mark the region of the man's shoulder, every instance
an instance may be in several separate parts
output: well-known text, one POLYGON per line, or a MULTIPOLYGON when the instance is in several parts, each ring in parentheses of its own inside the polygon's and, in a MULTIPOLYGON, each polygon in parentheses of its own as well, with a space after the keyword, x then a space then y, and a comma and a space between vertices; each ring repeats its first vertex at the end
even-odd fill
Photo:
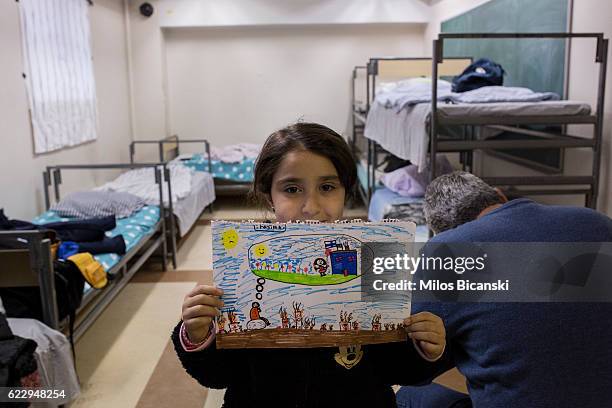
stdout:
POLYGON ((450 230, 444 232, 432 238, 431 242, 447 243, 458 242, 482 242, 523 241, 527 240, 546 241, 552 239, 563 241, 570 239, 585 241, 607 241, 612 240, 612 219, 605 215, 590 208, 567 206, 544 205, 525 199, 512 201, 484 216, 476 220, 468 222, 450 230))

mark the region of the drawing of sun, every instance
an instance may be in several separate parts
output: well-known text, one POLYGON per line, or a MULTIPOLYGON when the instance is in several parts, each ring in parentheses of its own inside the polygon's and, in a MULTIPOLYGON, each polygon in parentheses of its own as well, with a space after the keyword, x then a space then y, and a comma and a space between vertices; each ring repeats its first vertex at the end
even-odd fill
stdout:
POLYGON ((264 244, 263 243, 257 245, 253 248, 253 252, 256 258, 260 258, 264 257, 268 255, 269 251, 268 247, 264 244))
POLYGON ((239 239, 238 234, 235 229, 230 229, 223 232, 221 237, 224 248, 227 250, 233 249, 237 244, 239 239))

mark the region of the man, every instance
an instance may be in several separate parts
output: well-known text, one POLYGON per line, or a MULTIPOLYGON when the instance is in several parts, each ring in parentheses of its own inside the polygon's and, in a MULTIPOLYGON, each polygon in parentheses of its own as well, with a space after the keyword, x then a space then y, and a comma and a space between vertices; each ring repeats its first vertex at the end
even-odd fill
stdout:
MULTIPOLYGON (((455 366, 466 376, 469 397, 436 384, 419 387, 403 387, 397 394, 398 407, 595 407, 612 406, 612 303, 499 303, 417 302, 413 303, 413 314, 426 309, 444 319, 447 333, 447 348, 443 359, 438 362, 437 375, 455 366)), ((594 210, 583 208, 542 205, 527 199, 508 201, 504 195, 470 173, 456 172, 436 178, 428 187, 425 196, 425 215, 429 226, 437 234, 429 243, 493 242, 612 242, 612 220, 594 210)))

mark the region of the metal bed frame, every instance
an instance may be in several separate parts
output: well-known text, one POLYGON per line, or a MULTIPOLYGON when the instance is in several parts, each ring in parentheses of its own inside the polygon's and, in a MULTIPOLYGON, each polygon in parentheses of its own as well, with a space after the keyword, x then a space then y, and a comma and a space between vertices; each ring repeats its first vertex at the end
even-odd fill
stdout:
MULTIPOLYGON (((135 144, 158 144, 159 160, 162 162, 167 162, 175 158, 180 155, 180 144, 191 143, 204 143, 208 162, 208 170, 212 175, 212 168, 210 152, 210 143, 205 139, 180 139, 177 134, 172 136, 158 140, 145 140, 133 141, 130 145, 130 159, 132 163, 135 152, 135 144), (168 149, 164 145, 176 145, 168 149)), ((251 182, 242 182, 228 181, 221 179, 215 180, 215 192, 216 196, 226 196, 245 195, 251 189, 251 182)), ((208 208, 212 213, 212 205, 208 208)))
MULTIPOLYGON (((429 160, 431 164, 437 153, 459 153, 461 163, 465 169, 473 170, 473 152, 477 150, 488 152, 495 150, 557 148, 590 148, 593 152, 593 163, 591 176, 551 175, 520 177, 481 177, 490 184, 511 189, 513 195, 585 195, 585 206, 596 208, 599 185, 603 122, 608 42, 601 33, 472 33, 466 34, 442 33, 433 42, 432 75, 432 96, 429 129, 429 160), (595 114, 585 115, 565 115, 501 117, 474 116, 446 117, 440 115, 437 97, 437 81, 441 73, 438 65, 451 58, 443 58, 443 41, 450 39, 524 39, 526 38, 550 38, 554 39, 591 38, 596 39, 597 43, 595 62, 599 64, 599 81, 596 110, 595 114), (587 124, 593 126, 593 138, 585 138, 569 135, 564 130, 560 133, 520 128, 525 125, 563 125, 562 129, 571 124, 587 124), (489 128, 540 137, 538 140, 478 140, 475 131, 479 128, 489 128), (440 127, 454 125, 463 126, 463 139, 447 140, 440 138, 440 127), (554 186, 554 188, 519 189, 515 186, 554 186)), ((368 140, 367 157, 367 185, 365 190, 360 192, 367 205, 372 195, 379 152, 385 151, 375 142, 368 140)), ((416 60, 412 58, 371 58, 367 68, 368 75, 366 85, 368 111, 374 96, 378 61, 387 59, 416 60)), ((367 117, 353 109, 353 141, 362 131, 367 117)), ((430 166, 430 178, 435 178, 437 174, 435 166, 430 166)), ((356 77, 357 66, 353 71, 353 84, 356 77)), ((353 91, 353 106, 355 104, 353 91)))
MULTIPOLYGON (((66 330, 68 326, 67 318, 60 322, 58 313, 51 246, 51 242, 44 230, 37 231, 0 231, 0 239, 15 239, 27 245, 27 249, 11 250, 0 250, 0 257, 9 256, 17 257, 21 260, 28 258, 28 267, 23 266, 14 271, 4 271, 2 279, 2 286, 40 286, 43 322, 50 327, 57 330, 66 330)), ((166 272, 168 251, 166 237, 166 224, 164 216, 164 206, 160 204, 160 218, 151 231, 124 255, 117 264, 107 271, 109 278, 107 286, 101 290, 91 289, 84 295, 81 305, 77 310, 73 336, 75 341, 79 339, 129 281, 136 272, 160 247, 162 268, 166 272)), ((157 164, 97 164, 95 165, 60 165, 47 167, 43 174, 46 210, 50 207, 49 186, 53 184, 56 202, 60 199, 61 170, 100 169, 108 169, 155 168, 156 182, 159 186, 160 201, 162 197, 162 171, 157 164)))
MULTIPOLYGON (((374 57, 369 59, 368 63, 364 66, 354 66, 352 73, 352 84, 351 88, 352 102, 352 129, 351 146, 353 153, 358 165, 363 154, 366 153, 366 184, 365 188, 359 181, 358 186, 358 193, 365 205, 369 205, 370 200, 374 191, 375 183, 375 172, 379 165, 378 160, 379 154, 386 152, 377 142, 364 137, 364 133, 367 115, 374 100, 376 85, 376 78, 379 74, 379 61, 390 61, 411 63, 421 61, 424 63, 432 62, 432 58, 420 57, 374 57), (356 98, 356 82, 360 71, 365 70, 366 78, 366 99, 365 112, 358 110, 356 98), (365 146, 359 146, 365 144, 365 146)), ((457 65, 467 67, 472 61, 472 57, 453 57, 446 60, 452 61, 455 71, 457 65)), ((464 162, 462 153, 462 163, 464 162)))
MULTIPOLYGON (((212 173, 210 157, 210 147, 209 142, 205 139, 199 139, 179 140, 178 135, 174 135, 160 140, 144 140, 132 141, 129 146, 130 163, 135 163, 136 145, 143 144, 151 144, 158 145, 159 162, 164 163, 164 170, 170 161, 179 156, 180 152, 180 143, 204 143, 205 149, 208 159, 208 167, 209 173, 212 173)), ((169 231, 169 240, 174 256, 173 261, 173 265, 176 270, 176 254, 178 250, 176 220, 173 214, 172 199, 170 202, 168 217, 169 231)), ((213 211, 213 202, 207 206, 210 213, 213 211)), ((171 197, 171 189, 170 193, 169 197, 171 197)))
MULTIPOLYGON (((590 148, 593 152, 593 162, 591 176, 571 176, 567 175, 518 177, 482 177, 490 184, 500 186, 555 186, 557 188, 513 190, 515 194, 531 195, 548 194, 554 195, 585 194, 585 206, 595 209, 597 205, 597 200, 599 185, 605 89, 607 62, 608 39, 604 39, 603 33, 472 33, 466 34, 442 33, 433 41, 432 82, 432 91, 429 158, 434 158, 438 152, 467 152, 468 163, 471 167, 472 154, 474 150, 490 150, 558 148, 590 148), (589 115, 490 117, 469 116, 452 118, 444 118, 439 113, 437 97, 438 64, 444 61, 443 52, 444 39, 527 39, 555 39, 592 38, 597 40, 595 63, 599 64, 599 80, 596 113, 589 115), (441 125, 483 126, 504 130, 510 130, 515 133, 540 136, 545 140, 482 140, 440 141, 437 137, 438 130, 441 125), (589 124, 593 126, 593 137, 588 139, 561 133, 545 132, 519 128, 523 125, 543 125, 589 124), (589 186, 580 188, 566 188, 573 185, 589 186)), ((436 166, 430 166, 431 180, 436 177, 436 166)))

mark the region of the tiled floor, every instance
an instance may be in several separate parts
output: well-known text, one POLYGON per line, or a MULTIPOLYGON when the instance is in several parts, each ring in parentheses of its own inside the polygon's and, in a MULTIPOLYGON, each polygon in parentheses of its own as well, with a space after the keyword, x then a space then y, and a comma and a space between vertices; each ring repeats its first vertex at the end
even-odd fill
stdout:
MULTIPOLYGON (((198 223, 181 243, 178 256, 178 269, 166 272, 140 271, 135 276, 76 345, 78 371, 82 385, 82 395, 71 407, 106 407, 147 408, 151 407, 214 408, 221 406, 224 391, 207 390, 185 373, 176 356, 169 338, 172 329, 179 320, 182 301, 185 294, 198 283, 212 284, 211 235, 210 219, 238 220, 271 218, 271 215, 233 200, 222 199, 217 202, 213 213, 204 213, 198 223)), ((465 390, 464 379, 456 372, 446 375, 442 382, 456 389, 465 390)), ((346 211, 347 218, 366 218, 364 208, 357 208, 346 211)), ((417 237, 423 239, 422 231, 417 237)))

